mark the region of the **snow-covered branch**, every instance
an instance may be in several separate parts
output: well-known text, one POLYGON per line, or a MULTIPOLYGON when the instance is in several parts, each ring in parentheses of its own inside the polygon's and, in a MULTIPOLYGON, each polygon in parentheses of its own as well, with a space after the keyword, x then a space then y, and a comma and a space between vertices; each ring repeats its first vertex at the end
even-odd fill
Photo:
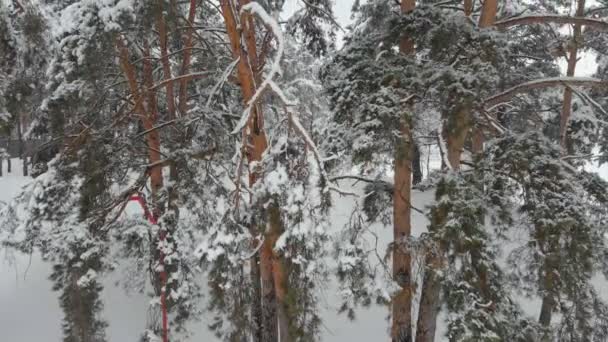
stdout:
POLYGON ((549 23, 565 25, 571 24, 575 24, 592 27, 596 29, 604 30, 608 30, 608 22, 601 20, 592 18, 567 16, 553 15, 530 15, 526 16, 521 16, 510 18, 496 22, 495 26, 500 29, 506 29, 512 27, 521 25, 542 24, 549 24, 549 23))
POLYGON ((237 57, 228 67, 223 73, 220 79, 214 86, 207 100, 206 104, 206 108, 209 108, 213 102, 213 99, 215 95, 222 86, 227 80, 228 78, 231 74, 234 69, 240 61, 240 57, 237 57))
POLYGON ((534 80, 517 85, 505 91, 490 97, 484 101, 485 107, 491 107, 507 101, 517 94, 532 90, 560 86, 569 86, 592 87, 597 88, 608 87, 608 81, 589 77, 556 77, 554 78, 549 78, 534 80))
POLYGON ((205 71, 201 72, 191 73, 189 74, 177 76, 169 79, 166 79, 156 84, 149 88, 149 90, 154 90, 160 87, 164 86, 169 83, 178 81, 194 79, 195 78, 201 78, 207 76, 211 74, 209 71, 205 71))
POLYGON ((280 62, 284 53, 284 38, 280 27, 276 20, 267 13, 262 6, 255 2, 251 2, 242 7, 241 13, 248 12, 257 15, 272 32, 277 42, 277 53, 269 72, 248 103, 239 122, 232 133, 235 134, 242 130, 248 122, 253 111, 253 108, 259 99, 266 90, 266 88, 271 87, 275 77, 281 73, 280 62))

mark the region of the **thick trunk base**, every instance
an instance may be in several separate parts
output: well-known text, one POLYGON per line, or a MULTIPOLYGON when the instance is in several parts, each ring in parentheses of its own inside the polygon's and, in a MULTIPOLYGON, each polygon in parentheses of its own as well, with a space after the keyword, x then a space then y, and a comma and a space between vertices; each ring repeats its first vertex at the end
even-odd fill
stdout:
POLYGON ((435 340, 436 325, 437 319, 440 309, 441 281, 439 277, 432 267, 433 262, 428 260, 424 262, 427 264, 424 276, 420 304, 419 313, 416 331, 416 342, 434 342, 435 340))

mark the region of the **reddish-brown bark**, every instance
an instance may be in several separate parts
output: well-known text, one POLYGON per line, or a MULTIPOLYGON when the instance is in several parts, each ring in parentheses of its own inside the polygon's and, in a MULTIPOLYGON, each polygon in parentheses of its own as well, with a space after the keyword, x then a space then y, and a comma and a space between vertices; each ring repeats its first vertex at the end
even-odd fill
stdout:
POLYGON ((482 6, 481 13, 479 21, 479 27, 483 28, 492 26, 495 22, 497 13, 498 4, 498 0, 484 0, 482 6))
MULTIPOLYGON (((158 198, 160 192, 163 186, 163 181, 161 157, 161 144, 159 131, 154 129, 158 119, 158 108, 155 90, 150 89, 154 82, 152 73, 153 71, 148 42, 144 40, 143 77, 144 91, 140 93, 135 66, 130 62, 128 49, 122 37, 117 37, 116 44, 119 52, 120 66, 127 81, 129 89, 135 103, 134 111, 140 120, 145 130, 149 132, 145 135, 148 153, 148 161, 150 165, 155 165, 149 168, 149 176, 151 189, 152 205, 151 216, 153 224, 157 224, 156 219, 161 216, 162 210, 158 198)), ((168 342, 168 306, 166 296, 166 285, 167 275, 164 260, 164 255, 163 251, 158 251, 159 263, 163 268, 159 275, 159 284, 155 284, 155 288, 159 291, 161 302, 162 328, 161 334, 164 342, 168 342)), ((160 230, 159 241, 165 241, 165 230, 160 230)))
MULTIPOLYGON (((391 336, 393 342, 412 342, 412 285, 411 281, 412 275, 411 267, 412 259, 407 242, 411 235, 411 200, 413 144, 410 128, 410 123, 407 117, 410 113, 404 113, 399 124, 400 136, 397 141, 394 154, 394 178, 393 201, 393 250, 392 254, 393 266, 393 277, 400 288, 392 299, 392 321, 391 336)), ((415 42, 412 36, 402 36, 400 43, 400 52, 407 55, 415 54, 415 42)), ((401 5, 402 14, 414 11, 416 4, 415 0, 402 0, 401 5)), ((409 105, 404 111, 410 110, 409 105)))
MULTIPOLYGON (((254 298, 254 305, 261 305, 262 318, 261 327, 261 332, 254 332, 254 335, 260 335, 263 341, 273 342, 278 341, 279 329, 282 329, 281 335, 288 334, 285 324, 286 313, 282 308, 286 307, 285 296, 277 296, 286 293, 287 275, 280 266, 282 261, 273 249, 279 234, 274 228, 270 233, 265 234, 263 244, 260 250, 260 257, 259 272, 252 272, 252 276, 259 274, 261 278, 261 298, 254 298)), ((253 18, 250 13, 243 13, 240 19, 242 25, 239 31, 237 24, 237 11, 235 2, 227 0, 221 0, 220 5, 234 58, 240 58, 237 67, 237 76, 243 97, 244 104, 247 106, 257 90, 256 85, 256 69, 258 65, 257 47, 255 39, 255 28, 253 18), (240 46, 243 40, 246 47, 240 46)), ((263 114, 261 108, 258 104, 253 104, 252 113, 243 132, 244 149, 249 163, 261 160, 262 155, 268 146, 267 140, 263 125, 263 114)), ((252 170, 249 174, 249 181, 251 187, 255 184, 259 176, 257 170, 252 170)), ((239 7, 245 5, 249 0, 239 0, 239 7)), ((253 282, 258 282, 260 279, 252 279, 253 282)), ((251 264, 255 267, 259 266, 251 264)))
POLYGON ((165 90, 166 88, 166 94, 167 108, 170 120, 176 118, 176 111, 174 89, 174 83, 169 81, 172 78, 172 74, 168 54, 168 49, 167 45, 168 37, 166 23, 163 13, 163 0, 159 0, 159 7, 156 14, 156 24, 159 36, 159 42, 161 54, 161 60, 163 71, 164 80, 166 81, 165 90))
POLYGON ((407 242, 411 235, 411 167, 413 148, 409 126, 408 122, 401 122, 401 136, 395 152, 394 188, 393 193, 393 237, 394 241, 393 252, 393 278, 401 288, 393 298, 392 309, 392 340, 401 342, 412 340, 412 287, 411 256, 407 242))

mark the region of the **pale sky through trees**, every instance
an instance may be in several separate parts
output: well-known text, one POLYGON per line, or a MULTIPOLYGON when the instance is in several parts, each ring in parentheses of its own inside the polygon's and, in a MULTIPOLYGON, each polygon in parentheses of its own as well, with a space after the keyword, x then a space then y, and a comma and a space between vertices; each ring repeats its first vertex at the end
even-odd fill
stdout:
MULTIPOLYGON (((342 27, 345 31, 348 25, 352 22, 351 15, 351 11, 354 0, 334 0, 334 13, 338 22, 342 27)), ((301 8, 302 4, 301 0, 287 0, 285 6, 284 14, 283 17, 286 18, 298 8, 301 8)), ((342 37, 344 32, 339 29, 337 33, 338 37, 338 44, 341 44, 342 37)))
MULTIPOLYGON (((346 30, 346 28, 352 21, 351 14, 352 6, 355 0, 334 0, 334 13, 339 24, 346 30)), ((590 54, 583 54, 578 64, 578 67, 576 73, 577 76, 590 76, 595 72, 596 68, 595 56, 590 54)), ((301 0, 286 0, 285 11, 284 17, 286 17, 298 8, 302 6, 301 0)), ((559 63, 564 72, 567 64, 564 58, 560 58, 559 63)), ((338 44, 341 44, 342 39, 344 32, 339 29, 337 33, 338 37, 338 44)), ((594 5, 595 1, 589 1, 590 5, 594 5)), ((565 28, 563 29, 567 31, 569 29, 565 28)))

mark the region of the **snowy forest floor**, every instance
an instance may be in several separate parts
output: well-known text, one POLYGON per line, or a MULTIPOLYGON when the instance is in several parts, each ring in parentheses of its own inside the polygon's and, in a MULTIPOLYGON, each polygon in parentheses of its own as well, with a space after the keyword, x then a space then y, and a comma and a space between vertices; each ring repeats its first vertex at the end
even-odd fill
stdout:
MULTIPOLYGON (((38 254, 26 255, 5 249, 0 249, 0 329, 3 333, 2 340, 20 342, 58 342, 62 340, 61 324, 63 313, 59 305, 58 293, 52 291, 52 283, 48 278, 52 270, 52 265, 42 260, 38 254)), ((379 332, 388 338, 388 308, 379 306, 358 310, 355 321, 350 321, 345 314, 338 314, 338 302, 336 285, 332 284, 320 292, 323 315, 322 341, 327 342, 350 341, 371 341, 377 339, 379 332)), ((145 328, 149 299, 145 294, 127 293, 116 281, 121 274, 117 272, 106 275, 103 282, 104 288, 102 295, 104 306, 102 317, 109 323, 106 333, 108 342, 137 341, 145 328)), ((19 193, 21 187, 27 183, 29 178, 22 176, 21 160, 13 159, 13 172, 8 175, 4 164, 4 176, 0 178, 0 201, 8 202, 19 193)), ((337 205, 332 215, 332 226, 336 229, 343 227, 349 217, 353 203, 353 199, 336 199, 337 205)), ((187 341, 218 341, 207 328, 207 323, 204 315, 202 320, 189 325, 192 335, 187 341)), ((413 220, 417 235, 426 227, 426 219, 418 213, 413 213, 413 220)), ((423 208, 432 196, 431 191, 414 196, 414 205, 423 208)), ((137 212, 137 207, 134 203, 127 211, 137 212)), ((385 228, 387 241, 391 234, 391 228, 385 228)))
MULTIPOLYGON (((61 324, 63 313, 59 305, 58 293, 52 291, 52 283, 48 278, 53 267, 48 263, 43 261, 38 254, 26 255, 5 249, 0 249, 0 328, 4 341, 27 342, 58 342, 62 340, 61 324)), ((387 307, 375 306, 357 311, 355 321, 350 321, 345 314, 338 314, 339 303, 337 286, 334 280, 320 292, 323 323, 321 340, 325 342, 351 341, 355 342, 378 341, 379 333, 384 335, 388 341, 389 311, 387 307)), ((147 316, 149 299, 145 294, 127 293, 121 286, 116 285, 120 272, 104 275, 102 299, 104 304, 103 317, 108 323, 106 334, 108 342, 137 341, 144 330, 147 316)), ((0 202, 9 202, 29 180, 21 175, 21 161, 13 158, 13 172, 8 174, 4 164, 4 176, 0 178, 0 202)), ((353 198, 335 198, 336 205, 332 213, 332 229, 341 229, 349 219, 354 203, 353 198)), ((218 341, 207 328, 205 315, 201 321, 192 323, 189 328, 193 334, 186 341, 218 341)), ((423 208, 433 200, 433 190, 423 192, 415 191, 412 200, 414 208, 423 208)), ((412 215, 413 235, 418 236, 426 230, 427 220, 423 215, 414 211, 412 215)), ((540 308, 540 300, 532 298, 521 298, 524 309, 529 315, 537 316, 540 308)), ((386 246, 391 238, 392 229, 376 226, 379 236, 379 245, 386 246)), ((608 282, 598 278, 596 283, 597 289, 604 297, 608 298, 608 282)), ((442 321, 444 317, 439 317, 440 321, 436 341, 443 341, 444 325, 442 321)), ((608 169, 602 169, 601 173, 604 178, 608 178, 608 169)), ((131 207, 128 211, 137 215, 137 207, 131 207)))

